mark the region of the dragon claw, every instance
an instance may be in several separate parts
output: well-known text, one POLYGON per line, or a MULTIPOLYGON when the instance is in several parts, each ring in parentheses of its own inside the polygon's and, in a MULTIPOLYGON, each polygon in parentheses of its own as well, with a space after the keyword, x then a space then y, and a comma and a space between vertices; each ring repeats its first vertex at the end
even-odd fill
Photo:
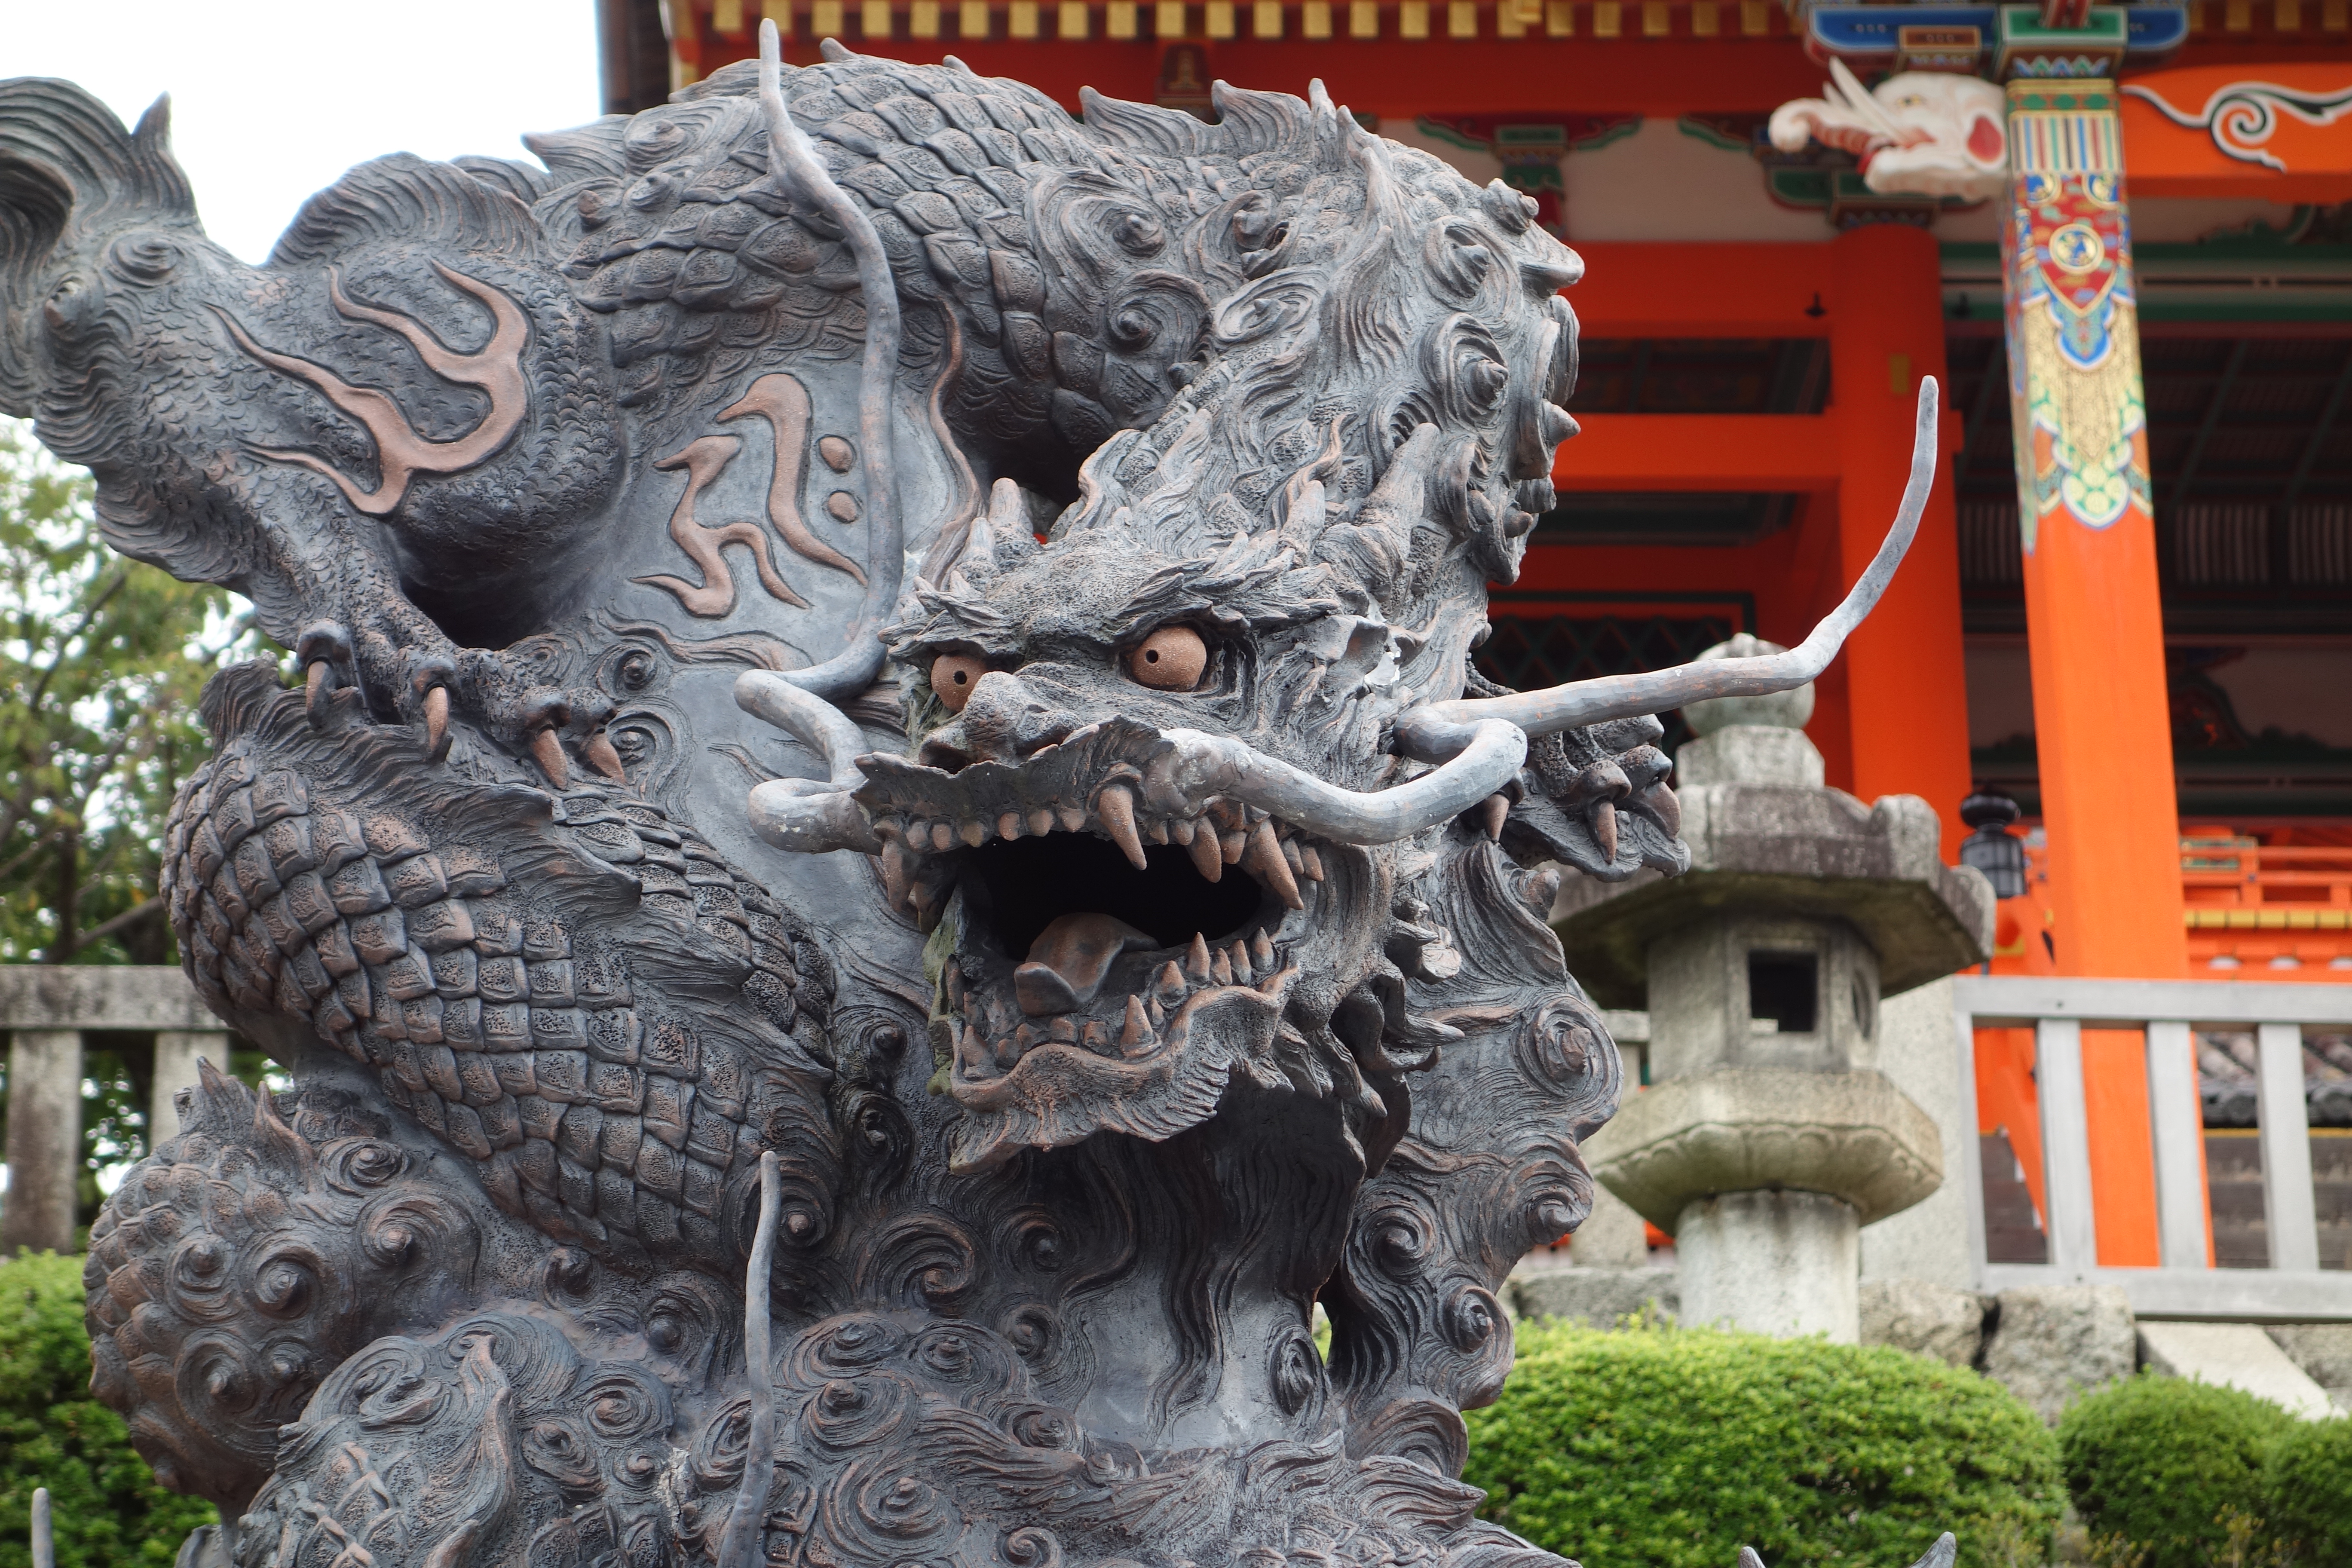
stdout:
POLYGON ((449 745, 450 685, 457 678, 454 661, 443 656, 425 656, 413 658, 410 674, 411 692, 418 700, 426 735, 426 761, 438 763, 446 757, 449 745))
POLYGON ((296 639, 297 658, 305 669, 305 712, 314 728, 325 723, 331 694, 346 682, 352 669, 352 645, 348 633, 340 623, 321 619, 304 627, 296 639))

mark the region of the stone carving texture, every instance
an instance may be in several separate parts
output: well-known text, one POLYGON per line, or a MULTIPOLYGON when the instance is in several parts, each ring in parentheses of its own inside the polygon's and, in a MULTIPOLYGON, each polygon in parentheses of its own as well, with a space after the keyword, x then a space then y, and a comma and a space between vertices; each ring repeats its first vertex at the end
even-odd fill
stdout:
POLYGON ((1532 224, 1532 204, 1370 135, 1328 100, 1219 89, 1218 122, 1089 97, 1080 121, 1023 85, 830 51, 769 90, 733 67, 655 110, 531 140, 539 164, 378 159, 310 200, 258 269, 205 239, 158 107, 130 132, 69 83, 0 82, 0 404, 97 476, 106 531, 125 552, 247 594, 302 673, 232 669, 205 698, 219 752, 176 800, 164 889, 187 969, 212 1006, 284 1064, 297 1088, 257 1097, 207 1073, 179 1135, 128 1177, 94 1233, 89 1276, 98 1384, 169 1482, 220 1502, 237 1568, 966 1563, 1554 1561, 1473 1517, 1459 1410, 1496 1395, 1511 1355, 1496 1289, 1526 1247, 1574 1227, 1593 1192, 1577 1145, 1617 1104, 1619 1058, 1545 923, 1559 879, 1685 866, 1653 710, 1698 694, 1779 689, 1815 672, 1765 659, 1586 693, 1501 694, 1468 670, 1488 580, 1512 576, 1570 421, 1577 259, 1532 224), (1334 1325, 1328 1364, 1308 1332, 1318 1299, 1334 1325))

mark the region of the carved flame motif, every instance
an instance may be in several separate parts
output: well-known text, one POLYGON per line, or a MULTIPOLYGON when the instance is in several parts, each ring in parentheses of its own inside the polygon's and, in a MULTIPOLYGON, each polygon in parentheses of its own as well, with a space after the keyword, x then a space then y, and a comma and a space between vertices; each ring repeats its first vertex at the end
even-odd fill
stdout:
POLYGON ((398 313, 353 302, 343 291, 337 269, 328 268, 331 299, 339 315, 389 329, 409 344, 430 371, 446 380, 488 394, 491 410, 471 433, 443 443, 420 437, 391 395, 378 389, 353 386, 321 365, 260 346, 227 311, 213 307, 241 350, 264 365, 310 384, 366 429, 378 448, 380 472, 376 488, 367 489, 312 453, 257 447, 258 456, 308 468, 332 480, 354 508, 372 516, 384 516, 397 507, 415 476, 464 472, 496 454, 509 439, 529 410, 529 395, 521 363, 530 326, 519 305, 490 285, 435 262, 432 268, 446 281, 482 302, 491 312, 496 327, 489 342, 474 354, 454 352, 421 324, 398 313))
POLYGON ((722 524, 702 524, 695 515, 698 497, 719 477, 741 444, 732 436, 707 436, 699 438, 679 452, 656 461, 656 469, 686 469, 689 480, 670 518, 669 535, 702 571, 704 582, 698 585, 672 575, 652 575, 632 579, 671 593, 688 613, 699 618, 721 618, 732 612, 737 597, 733 577, 722 553, 726 545, 741 545, 751 550, 760 582, 772 598, 798 607, 807 605, 775 571, 763 533, 752 523, 740 521, 722 524))
MULTIPOLYGON (((719 477, 742 444, 735 436, 704 436, 681 451, 654 463, 657 469, 686 468, 690 479, 670 519, 669 534, 704 574, 700 586, 671 575, 649 575, 632 579, 670 592, 688 613, 699 618, 721 618, 731 612, 737 600, 733 578, 722 553, 727 545, 740 545, 751 550, 761 583, 772 597, 794 606, 807 604, 777 573, 762 531, 751 521, 703 524, 694 517, 698 499, 719 477)), ((758 416, 766 419, 773 435, 774 448, 767 503, 768 521, 786 544, 806 559, 842 570, 864 585, 865 571, 813 534, 801 514, 798 499, 804 475, 812 405, 803 385, 793 375, 778 373, 761 376, 741 398, 719 414, 720 423, 758 416)))

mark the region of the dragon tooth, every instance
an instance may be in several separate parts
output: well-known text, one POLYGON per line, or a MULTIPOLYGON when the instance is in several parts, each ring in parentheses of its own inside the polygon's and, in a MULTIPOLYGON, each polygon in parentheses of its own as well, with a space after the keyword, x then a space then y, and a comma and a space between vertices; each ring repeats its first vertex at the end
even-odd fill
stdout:
POLYGON ((1229 986, 1234 984, 1235 976, 1226 953, 1223 949, 1214 952, 1210 969, 1210 978, 1219 986, 1229 986))
POLYGON ((1075 833, 1082 829, 1086 822, 1086 814, 1083 808, 1077 805, 1065 805, 1055 808, 1055 814, 1063 830, 1075 833))
POLYGON ((888 904, 891 909, 904 908, 908 902, 911 887, 911 878, 908 854, 903 843, 895 837, 885 837, 879 861, 888 904))
POLYGON ((1197 931, 1193 935, 1186 954, 1184 973, 1194 983, 1205 983, 1211 976, 1211 963, 1209 949, 1203 936, 1197 931))
POLYGON ((1507 797, 1498 793, 1486 797, 1479 808, 1485 830, 1491 840, 1499 841, 1501 831, 1509 811, 1510 804, 1507 797))
POLYGON ((1132 1056, 1140 1048, 1156 1042, 1156 1033, 1139 997, 1130 994, 1127 999, 1124 1021, 1118 1042, 1124 1052, 1132 1056))
POLYGON ((1276 837, 1283 858, 1295 877, 1303 872, 1304 861, 1295 839, 1276 837))
POLYGON ((1131 864, 1139 871, 1147 867, 1147 858, 1135 826, 1132 792, 1124 784, 1114 784, 1104 788, 1097 797, 1097 814, 1106 832, 1131 864))
POLYGON ((1189 993, 1190 985, 1173 960, 1163 964, 1155 980, 1152 1000, 1155 1010, 1163 1003, 1171 1007, 1180 1005, 1189 993))
POLYGON ((965 820, 959 825, 958 835, 968 847, 976 848, 987 840, 989 834, 989 827, 980 820, 965 820))
POLYGON ((1074 1043, 1079 1038, 1076 1025, 1066 1016, 1056 1016, 1047 1025, 1046 1038, 1052 1041, 1063 1043, 1074 1043))
POLYGON ((1318 851, 1311 845, 1302 844, 1300 851, 1303 873, 1308 879, 1320 883, 1326 879, 1324 868, 1318 851))
POLYGON ((1250 952, 1254 964, 1257 969, 1271 971, 1275 962, 1275 951, 1266 932, 1262 929, 1251 938, 1250 952))
POLYGON ((1223 863, 1230 865, 1239 863, 1248 840, 1241 831, 1228 831, 1220 836, 1220 852, 1223 863))
POLYGON ((1594 838, 1604 858, 1612 862, 1616 858, 1618 846, 1618 827, 1615 810, 1612 801, 1602 800, 1595 803, 1591 808, 1588 819, 1594 838))
POLYGON ((1051 808, 1041 806, 1031 811, 1027 817, 1027 826, 1031 836, 1043 837, 1053 832, 1055 827, 1055 814, 1051 808))
POLYGON ((1082 1043, 1090 1050, 1099 1052, 1108 1047, 1108 1034, 1107 1026, 1102 1021, 1089 1021, 1081 1033, 1082 1043))
POLYGON ((1224 863, 1218 837, 1204 827, 1188 840, 1188 847, 1193 866, 1202 879, 1213 883, 1221 879, 1224 863))
POLYGON ((1290 910, 1303 910, 1303 900, 1293 875, 1269 823, 1262 821, 1253 831, 1249 842, 1249 868, 1290 910))
POLYGON ((999 836, 1007 840, 1014 840, 1023 837, 1023 823, 1021 816, 1018 812, 1007 810, 999 817, 997 826, 999 836))
POLYGON ((1245 985, 1250 984, 1253 977, 1249 953, 1246 946, 1242 941, 1235 941, 1223 956, 1229 959, 1234 983, 1245 985))
POLYGON ((1287 983, 1287 978, 1296 973, 1296 969, 1286 969, 1268 973, 1258 981, 1257 989, 1262 994, 1278 995, 1287 983))
POLYGON ((568 772, 566 760, 560 738, 551 727, 539 730, 530 739, 530 750, 544 773, 560 793, 568 787, 568 772))
POLYGON ((945 852, 954 846, 956 839, 954 826, 943 818, 931 823, 929 835, 932 847, 935 852, 945 852))
POLYGON ((1170 820, 1166 827, 1171 840, 1179 846, 1189 847, 1194 842, 1195 824, 1191 819, 1180 817, 1170 820))
POLYGON ((1034 1025, 1024 1023, 1016 1028, 1012 1037, 1013 1042, 1017 1050, 1024 1053, 1035 1046, 1041 1037, 1034 1025))
POLYGON ((1149 1000, 1147 1009, 1149 1021, 1155 1029, 1165 1023, 1166 1013, 1160 999, 1156 995, 1149 1000))
POLYGON ((1167 845, 1170 841, 1169 826, 1166 819, 1160 818, 1150 822, 1143 832, 1148 841, 1155 845, 1167 845))
MULTIPOLYGON (((583 755, 599 774, 613 782, 625 784, 628 782, 625 768, 614 744, 605 731, 599 730, 591 735, 583 746, 583 755)), ((433 749, 446 749, 446 688, 435 688, 427 700, 428 731, 433 705, 437 698, 444 712, 440 735, 433 739, 433 749)))

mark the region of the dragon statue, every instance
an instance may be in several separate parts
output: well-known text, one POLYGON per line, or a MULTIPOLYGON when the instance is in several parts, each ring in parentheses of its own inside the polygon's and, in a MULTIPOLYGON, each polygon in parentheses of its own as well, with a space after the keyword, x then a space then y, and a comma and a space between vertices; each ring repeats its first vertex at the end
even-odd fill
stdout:
POLYGON ((167 1485, 215 1501, 226 1523, 183 1559, 251 1568, 689 1568, 1400 1563, 1533 1568, 1559 1562, 1475 1515, 1460 1411, 1497 1394, 1512 1353, 1496 1286, 1527 1247, 1573 1229, 1592 1195, 1577 1142, 1612 1113, 1619 1057, 1545 923, 1559 879, 1685 866, 1654 710, 1814 675, 1894 571, 1933 468, 1929 385, 1908 508, 1853 599, 1794 652, 1518 694, 1472 671, 1488 581, 1511 578, 1571 421, 1578 258, 1531 223, 1531 203, 1369 134, 1331 101, 1219 89, 1216 121, 1088 95, 1081 121, 1022 84, 849 54, 787 70, 769 58, 720 71, 656 109, 530 141, 541 162, 375 160, 309 201, 260 268, 206 241, 157 105, 131 131, 70 83, 0 82, 0 405, 95 476, 105 532, 124 553, 246 594, 301 677, 262 660, 223 672, 204 698, 217 752, 177 795, 164 891, 186 970, 211 1005, 291 1072, 292 1091, 255 1095, 207 1068, 178 1135, 129 1173, 93 1230, 87 1275, 95 1383, 167 1485))

